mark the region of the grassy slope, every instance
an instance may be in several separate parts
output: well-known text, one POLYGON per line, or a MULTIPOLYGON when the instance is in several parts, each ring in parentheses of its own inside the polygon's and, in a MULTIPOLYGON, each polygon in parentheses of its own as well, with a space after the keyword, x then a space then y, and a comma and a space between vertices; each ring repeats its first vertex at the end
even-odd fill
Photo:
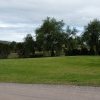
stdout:
POLYGON ((60 84, 66 84, 83 85, 93 85, 100 86, 100 57, 90 56, 92 57, 65 57, 51 58, 47 58, 29 59, 16 59, 0 60, 0 82, 6 82, 29 83, 39 83, 60 84))

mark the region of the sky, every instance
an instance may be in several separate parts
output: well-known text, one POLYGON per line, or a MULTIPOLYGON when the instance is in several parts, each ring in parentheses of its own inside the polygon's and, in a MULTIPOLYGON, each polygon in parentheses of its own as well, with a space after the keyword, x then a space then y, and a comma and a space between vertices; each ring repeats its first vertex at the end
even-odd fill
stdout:
POLYGON ((27 33, 28 34, 32 34, 32 36, 35 36, 35 29, 39 27, 42 23, 44 19, 46 19, 47 15, 49 17, 53 17, 57 19, 58 20, 63 20, 66 24, 67 25, 73 26, 79 29, 80 33, 83 29, 83 27, 87 25, 90 21, 91 20, 95 19, 95 18, 99 19, 100 17, 100 0, 0 0, 0 40, 15 41, 19 42, 23 40, 27 33))

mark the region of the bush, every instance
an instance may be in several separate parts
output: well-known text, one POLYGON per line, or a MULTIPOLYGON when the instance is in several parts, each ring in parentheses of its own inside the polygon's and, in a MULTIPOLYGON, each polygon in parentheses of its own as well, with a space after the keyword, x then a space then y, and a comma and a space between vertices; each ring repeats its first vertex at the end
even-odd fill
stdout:
POLYGON ((65 52, 65 56, 73 56, 80 55, 80 52, 82 52, 78 49, 74 49, 72 50, 66 50, 65 52))
POLYGON ((10 48, 8 44, 6 44, 0 43, 0 59, 2 59, 7 58, 10 53, 10 48))
POLYGON ((89 54, 90 55, 95 55, 95 51, 92 49, 90 49, 89 54))
POLYGON ((89 55, 89 50, 86 48, 82 48, 81 51, 81 55, 89 55))

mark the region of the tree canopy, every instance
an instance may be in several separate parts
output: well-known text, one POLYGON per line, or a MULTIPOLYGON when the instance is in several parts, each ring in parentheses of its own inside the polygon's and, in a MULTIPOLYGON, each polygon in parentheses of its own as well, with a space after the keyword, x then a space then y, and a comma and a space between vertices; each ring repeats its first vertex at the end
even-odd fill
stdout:
POLYGON ((57 20, 54 18, 47 17, 42 23, 40 27, 37 28, 35 32, 36 38, 34 39, 31 34, 27 34, 27 36, 25 37, 23 42, 9 42, 1 41, 0 44, 0 58, 6 58, 12 53, 16 53, 17 55, 17 56, 25 58, 35 57, 52 56, 69 55, 67 56, 80 55, 100 55, 100 22, 98 19, 94 19, 94 20, 89 22, 87 26, 85 26, 84 31, 81 36, 77 34, 78 32, 77 28, 71 26, 67 26, 63 21, 64 20, 57 20))
POLYGON ((55 20, 57 19, 47 17, 47 19, 43 21, 43 23, 36 31, 36 37, 37 43, 40 47, 41 45, 41 48, 45 51, 50 51, 51 55, 51 56, 58 55, 59 55, 59 51, 60 52, 62 48, 61 48, 63 44, 63 28, 64 24, 62 20, 60 21, 55 20), (57 53, 54 53, 55 52, 57 53))
POLYGON ((96 19, 95 19, 89 23, 85 28, 85 33, 84 31, 83 37, 85 41, 89 47, 91 51, 92 51, 96 54, 100 53, 99 52, 100 46, 100 21, 96 19))

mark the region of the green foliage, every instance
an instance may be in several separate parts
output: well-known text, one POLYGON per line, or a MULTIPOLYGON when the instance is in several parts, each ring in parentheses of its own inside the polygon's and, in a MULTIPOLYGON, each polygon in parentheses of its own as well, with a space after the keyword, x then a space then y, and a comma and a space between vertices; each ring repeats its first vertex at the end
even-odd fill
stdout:
POLYGON ((25 57, 29 57, 34 56, 35 50, 35 43, 32 36, 30 35, 32 34, 28 34, 25 38, 24 43, 24 48, 25 54, 24 55, 25 57))
POLYGON ((18 57, 26 57, 24 58, 34 57, 35 51, 35 43, 32 36, 30 35, 32 34, 28 34, 25 38, 23 43, 17 43, 16 47, 18 55, 20 56, 18 57))
POLYGON ((16 51, 19 57, 20 58, 25 57, 25 54, 24 43, 17 43, 16 46, 16 51))
POLYGON ((10 49, 9 44, 6 44, 0 43, 0 58, 7 58, 10 52, 10 49))
POLYGON ((78 31, 76 28, 71 28, 68 26, 67 25, 66 31, 64 36, 65 40, 64 38, 66 47, 68 50, 72 50, 77 48, 77 35, 76 35, 78 31))
POLYGON ((100 47, 100 40, 99 42, 100 38, 100 21, 96 19, 93 20, 93 21, 88 24, 85 28, 85 33, 84 31, 83 37, 85 41, 90 48, 90 50, 94 51, 95 54, 99 54, 98 53, 100 49, 99 45, 100 47))
POLYGON ((85 28, 84 32, 82 35, 78 36, 78 30, 74 27, 67 26, 67 28, 65 29, 63 20, 59 21, 58 21, 54 18, 47 17, 43 22, 41 26, 40 27, 36 29, 36 40, 35 42, 33 38, 30 33, 25 37, 23 42, 22 43, 10 42, 12 43, 5 41, 0 41, 0 43, 5 44, 9 44, 9 46, 7 45, 1 45, 1 54, 1 58, 7 58, 7 57, 9 53, 10 52, 13 54, 17 53, 19 56, 20 57, 28 58, 33 57, 39 57, 40 54, 41 58, 43 56, 53 56, 68 55, 95 55, 100 55, 100 21, 96 19, 95 19, 88 24, 85 28), (9 52, 8 48, 10 48, 10 50, 9 52), (7 55, 4 57, 2 56, 7 55), (36 53, 37 52, 39 53, 36 53))
POLYGON ((37 29, 36 32, 36 40, 37 44, 41 47, 43 51, 50 51, 51 52, 51 56, 58 55, 60 54, 57 54, 57 52, 61 51, 63 43, 63 28, 64 24, 63 21, 56 21, 56 19, 47 17, 47 19, 42 22, 44 23, 40 26, 41 27, 37 29), (56 55, 54 52, 54 51, 56 51, 56 55))
POLYGON ((16 44, 18 44, 14 41, 12 42, 11 42, 9 46, 10 46, 10 51, 12 52, 16 52, 16 44))

